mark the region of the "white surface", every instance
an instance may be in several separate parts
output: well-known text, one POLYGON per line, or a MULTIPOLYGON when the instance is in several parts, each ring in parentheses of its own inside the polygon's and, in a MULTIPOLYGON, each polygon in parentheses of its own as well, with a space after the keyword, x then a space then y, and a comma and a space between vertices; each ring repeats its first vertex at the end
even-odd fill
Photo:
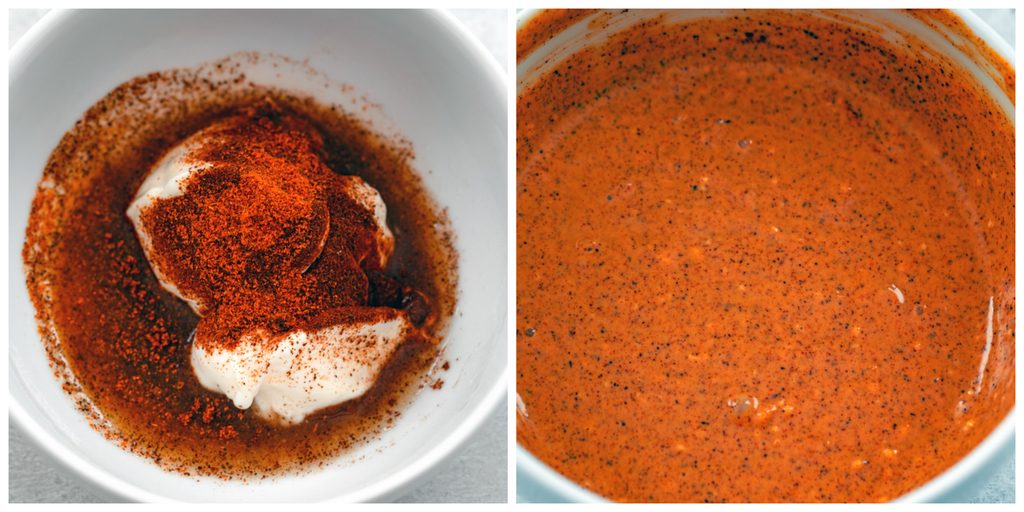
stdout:
MULTIPOLYGON (((953 467, 932 481, 902 497, 900 501, 1007 502, 1015 502, 1014 431, 1012 412, 984 442, 953 467)), ((517 500, 521 502, 595 502, 603 499, 562 476, 521 447, 517 447, 517 500)), ((518 64, 517 89, 522 87, 583 45, 599 41, 602 34, 594 34, 580 27, 570 28, 547 43, 518 64)), ((1014 46, 1014 10, 976 10, 975 13, 1009 44, 1008 49, 984 26, 971 26, 975 31, 999 52, 1012 53, 1014 46)), ((1013 107, 992 80, 941 38, 929 37, 927 33, 915 32, 927 42, 939 48, 975 74, 997 101, 1012 117, 1013 107)), ((884 11, 877 11, 878 17, 896 22, 902 27, 898 17, 884 11)), ((701 15, 694 11, 674 13, 677 18, 701 15)), ((636 19, 651 14, 635 11, 630 13, 636 19)), ((966 19, 969 25, 976 20, 966 19)), ((521 13, 520 19, 530 13, 521 13)))
MULTIPOLYGON (((11 141, 12 231, 11 382, 12 414, 36 420, 32 435, 47 437, 46 450, 61 452, 61 463, 76 468, 79 477, 130 493, 132 485, 146 489, 133 494, 145 498, 175 497, 208 500, 316 500, 343 494, 348 498, 391 498, 413 489, 404 483, 430 482, 406 498, 424 501, 504 501, 506 467, 504 398, 505 344, 505 252, 492 249, 505 246, 505 102, 499 91, 503 80, 480 71, 487 55, 464 43, 461 33, 436 33, 445 22, 432 14, 414 13, 393 27, 383 15, 362 11, 351 13, 275 13, 272 31, 259 14, 207 12, 188 22, 170 20, 188 13, 162 12, 159 24, 194 28, 167 33, 141 18, 125 22, 126 13, 90 13, 63 24, 45 53, 35 51, 12 63, 11 123, 30 127, 16 132, 11 141), (164 472, 106 442, 86 427, 44 367, 44 357, 28 320, 31 316, 19 278, 20 231, 42 162, 66 128, 93 102, 116 84, 149 69, 156 54, 161 68, 192 64, 244 48, 298 54, 343 33, 352 44, 313 56, 311 63, 317 69, 340 69, 337 60, 349 59, 344 67, 368 71, 346 80, 385 106, 386 114, 417 147, 416 167, 425 173, 425 184, 448 209, 457 233, 461 260, 460 305, 446 342, 452 366, 441 392, 423 394, 386 436, 378 453, 372 446, 345 457, 365 456, 357 465, 341 465, 312 475, 244 485, 204 481, 203 485, 164 472), (431 467, 483 423, 489 428, 476 436, 487 440, 485 456, 477 445, 446 470, 431 467), (17 77, 31 66, 50 74, 47 79, 18 87, 17 77), (75 94, 70 96, 60 73, 74 73, 75 94), (415 83, 422 95, 408 95, 409 83, 415 83), (232 23, 242 14, 253 17, 245 23, 232 23), (31 111, 36 122, 21 123, 31 111), (403 64, 381 68, 380 62, 403 64), (216 23, 216 31, 201 28, 216 23), (238 26, 233 34, 224 28, 238 26)), ((23 478, 25 433, 11 428, 10 501, 93 501, 103 492, 75 493, 72 481, 48 472, 55 486, 28 486, 36 480, 23 478)), ((459 12, 470 25, 489 33, 504 32, 505 10, 487 13, 459 12)), ((12 38, 30 15, 14 12, 11 17, 12 38)))

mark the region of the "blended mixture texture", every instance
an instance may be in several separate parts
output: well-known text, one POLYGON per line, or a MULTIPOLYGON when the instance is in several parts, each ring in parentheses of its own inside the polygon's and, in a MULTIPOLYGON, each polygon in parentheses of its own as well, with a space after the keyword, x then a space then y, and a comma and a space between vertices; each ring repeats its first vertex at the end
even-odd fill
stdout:
MULTIPOLYGON (((613 500, 710 502, 819 501, 886 501, 899 497, 953 465, 996 427, 1015 402, 1014 126, 967 73, 910 38, 896 43, 859 28, 799 12, 754 12, 675 23, 661 17, 640 22, 564 59, 520 92, 518 100, 517 166, 517 344, 518 440, 535 455, 581 485, 613 500)), ((551 38, 530 32, 560 26, 553 12, 520 29, 520 38, 540 44, 551 38)), ((941 12, 931 17, 966 33, 962 23, 941 12)), ((597 29, 617 15, 602 12, 588 22, 597 29)), ((1006 65, 1003 83, 1013 86, 1013 71, 1006 65)))

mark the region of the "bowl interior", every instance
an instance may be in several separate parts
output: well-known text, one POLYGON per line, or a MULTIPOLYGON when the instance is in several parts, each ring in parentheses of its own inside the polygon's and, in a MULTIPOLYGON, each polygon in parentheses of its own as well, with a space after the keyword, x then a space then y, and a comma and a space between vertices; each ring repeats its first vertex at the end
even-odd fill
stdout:
POLYGON ((507 363, 506 204, 506 92, 498 66, 447 17, 433 11, 86 11, 51 15, 23 39, 13 52, 10 68, 10 148, 10 252, 10 354, 12 414, 47 451, 78 475, 112 496, 130 499, 177 499, 210 501, 363 500, 392 498, 459 446, 492 411, 504 394, 507 363), (423 390, 381 439, 346 453, 322 471, 244 482, 179 476, 120 449, 89 427, 53 377, 35 327, 33 310, 25 288, 20 254, 31 200, 49 154, 62 136, 87 108, 120 83, 147 72, 199 64, 241 51, 272 53, 303 61, 329 79, 353 86, 348 92, 323 87, 324 77, 271 69, 253 69, 250 77, 260 83, 308 93, 325 102, 365 99, 380 107, 352 111, 386 133, 399 133, 412 143, 416 156, 413 165, 438 203, 448 209, 459 255, 458 298, 442 356, 452 364, 441 391, 423 390))
MULTIPOLYGON (((1012 48, 978 18, 968 11, 956 12, 981 41, 997 53, 993 54, 978 46, 979 41, 968 39, 938 24, 933 26, 898 11, 876 10, 859 10, 838 12, 816 12, 817 15, 875 30, 889 38, 897 40, 907 33, 919 39, 932 51, 950 58, 970 73, 997 104, 1010 121, 1014 121, 1014 104, 1000 80, 999 66, 992 60, 1001 57, 1012 65, 1014 61, 1012 48)), ((633 10, 590 24, 596 15, 585 16, 564 28, 517 63, 516 81, 517 93, 528 87, 536 80, 557 67, 560 62, 586 47, 600 44, 613 34, 643 20, 664 15, 668 23, 679 23, 701 18, 728 16, 730 10, 688 10, 633 10)), ((1013 410, 988 437, 967 456, 940 476, 902 497, 899 501, 946 501, 969 497, 970 486, 982 484, 998 462, 1004 460, 1012 451, 1014 436, 1013 410)), ((556 502, 590 502, 604 499, 566 478, 521 446, 517 446, 517 479, 519 496, 526 501, 556 502)), ((517 23, 520 28, 539 10, 526 10, 519 13, 517 23)))

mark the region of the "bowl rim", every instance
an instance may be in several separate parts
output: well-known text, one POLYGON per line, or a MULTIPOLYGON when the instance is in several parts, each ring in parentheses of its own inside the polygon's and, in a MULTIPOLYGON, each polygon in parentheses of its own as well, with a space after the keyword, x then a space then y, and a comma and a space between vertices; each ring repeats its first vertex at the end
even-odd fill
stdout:
MULTIPOLYGON (((509 363, 506 357, 505 366, 478 403, 472 408, 459 425, 425 453, 404 467, 369 486, 347 495, 333 496, 324 501, 377 501, 396 497, 426 477, 429 470, 442 464, 461 449, 490 417, 497 411, 502 400, 506 398, 508 385, 509 363)), ((176 498, 157 494, 124 481, 116 475, 96 467, 90 462, 64 445, 63 441, 48 433, 9 391, 9 416, 33 444, 66 471, 100 492, 116 499, 145 502, 182 501, 176 498)), ((506 73, 495 57, 484 46, 453 14, 445 10, 431 9, 427 10, 407 10, 406 14, 418 13, 426 19, 434 21, 441 30, 446 31, 473 57, 472 62, 496 97, 507 98, 506 73)), ((19 77, 32 57, 31 50, 39 47, 40 42, 52 37, 81 11, 56 9, 47 13, 18 40, 9 52, 9 83, 19 77)), ((508 313, 507 306, 494 329, 495 336, 507 336, 508 313)), ((9 379, 16 379, 16 372, 12 371, 9 379)))
MULTIPOLYGON (((1000 452, 1005 450, 1015 441, 1015 428, 1016 406, 1014 405, 996 427, 976 446, 953 465, 923 484, 896 498, 892 502, 931 502, 940 499, 943 495, 959 486, 1000 452)), ((516 468, 541 488, 569 501, 586 503, 605 502, 610 500, 587 489, 563 475, 529 451, 516 440, 516 468)), ((1010 67, 1015 70, 1015 49, 987 23, 971 10, 962 9, 951 9, 968 27, 975 34, 1007 61, 1010 67)), ((530 19, 544 9, 531 8, 517 11, 516 32, 530 19)))

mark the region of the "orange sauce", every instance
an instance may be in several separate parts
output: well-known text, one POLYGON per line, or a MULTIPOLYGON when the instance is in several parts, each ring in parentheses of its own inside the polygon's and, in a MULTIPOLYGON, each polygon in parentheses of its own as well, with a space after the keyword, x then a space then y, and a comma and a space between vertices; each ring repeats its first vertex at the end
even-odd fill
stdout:
MULTIPOLYGON (((618 501, 887 501, 898 497, 948 469, 993 430, 1014 405, 1014 126, 965 71, 911 38, 896 43, 861 28, 798 12, 753 12, 675 23, 661 17, 635 24, 566 58, 519 93, 517 124, 517 392, 522 401, 517 418, 518 442, 553 468, 592 491, 618 501)), ((536 42, 551 39, 530 32, 560 25, 547 18, 543 27, 523 26, 519 36, 536 42)))

